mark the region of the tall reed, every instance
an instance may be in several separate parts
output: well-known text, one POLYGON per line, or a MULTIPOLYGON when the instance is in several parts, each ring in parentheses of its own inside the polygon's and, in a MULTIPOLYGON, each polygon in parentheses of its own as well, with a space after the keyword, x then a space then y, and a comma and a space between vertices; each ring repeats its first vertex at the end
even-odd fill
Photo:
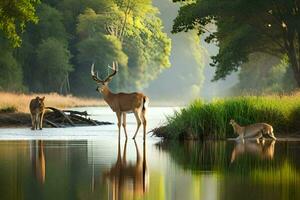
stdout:
POLYGON ((206 103, 200 100, 196 100, 187 107, 175 112, 173 116, 169 116, 167 124, 163 129, 163 134, 159 134, 167 138, 173 139, 196 138, 214 138, 223 139, 227 137, 236 137, 233 132, 232 128, 229 124, 230 119, 233 119, 241 125, 244 125, 261 122, 269 123, 273 126, 276 133, 284 134, 296 132, 300 130, 300 94, 293 94, 295 95, 283 96, 274 95, 272 96, 247 96, 213 100, 212 102, 206 103))

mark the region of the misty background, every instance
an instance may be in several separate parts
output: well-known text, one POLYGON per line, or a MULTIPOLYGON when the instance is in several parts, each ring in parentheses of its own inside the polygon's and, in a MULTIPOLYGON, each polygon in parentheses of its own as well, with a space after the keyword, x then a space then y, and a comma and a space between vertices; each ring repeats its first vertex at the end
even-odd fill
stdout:
POLYGON ((237 73, 235 73, 226 78, 226 80, 221 80, 216 82, 212 82, 215 71, 215 69, 208 64, 211 62, 211 56, 216 55, 218 51, 218 47, 213 44, 209 44, 204 41, 204 37, 199 36, 196 31, 178 33, 174 34, 171 33, 173 22, 177 15, 180 7, 180 3, 174 3, 170 0, 154 0, 153 4, 158 8, 160 12, 159 16, 163 22, 164 30, 172 40, 172 47, 170 59, 171 64, 171 68, 167 69, 160 74, 157 79, 149 83, 149 87, 145 90, 152 98, 162 101, 168 99, 168 100, 182 103, 186 103, 196 98, 200 97, 209 100, 215 97, 220 97, 230 95, 230 89, 238 82, 237 73))

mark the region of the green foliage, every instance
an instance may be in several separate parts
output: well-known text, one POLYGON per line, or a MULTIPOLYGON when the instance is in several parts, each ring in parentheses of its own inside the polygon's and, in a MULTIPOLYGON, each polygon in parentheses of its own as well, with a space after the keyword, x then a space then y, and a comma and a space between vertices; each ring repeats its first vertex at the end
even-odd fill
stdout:
POLYGON ((242 65, 239 75, 239 82, 233 89, 235 94, 248 93, 254 94, 269 93, 280 93, 293 90, 297 87, 290 70, 290 65, 289 65, 287 56, 284 56, 281 60, 276 57, 265 54, 260 53, 256 53, 249 56, 249 62, 242 65))
POLYGON ((2 0, 0 3, 0 30, 2 30, 6 36, 11 42, 14 47, 19 47, 21 44, 21 38, 19 34, 20 31, 24 31, 26 24, 29 22, 37 23, 38 19, 38 18, 35 13, 35 9, 37 5, 40 1, 38 0, 2 0))
POLYGON ((259 1, 240 0, 236 1, 228 0, 223 1, 213 0, 197 0, 184 5, 180 10, 179 14, 175 20, 173 30, 174 33, 194 29, 198 29, 199 33, 204 33, 208 24, 216 24, 218 28, 215 32, 211 32, 206 39, 207 42, 217 42, 220 49, 218 54, 212 57, 213 61, 211 65, 216 67, 216 71, 214 80, 223 79, 232 72, 236 70, 249 60, 249 55, 253 53, 262 52, 274 55, 280 58, 285 54, 288 56, 290 65, 293 70, 294 75, 299 87, 300 83, 300 68, 299 41, 300 29, 299 22, 300 16, 298 7, 299 2, 291 0, 281 0, 275 1, 271 0, 259 1))
POLYGON ((261 122, 269 123, 274 127, 275 133, 282 133, 280 134, 289 133, 299 130, 300 108, 300 95, 284 96, 265 96, 259 97, 253 96, 237 97, 229 99, 222 99, 216 100, 210 103, 205 103, 199 100, 194 101, 191 105, 177 112, 172 116, 168 117, 168 122, 166 126, 163 130, 164 137, 172 139, 190 139, 195 138, 199 139, 210 138, 219 138, 223 139, 229 137, 236 137, 233 132, 233 128, 229 124, 230 119, 236 120, 239 124, 244 125, 261 122))
POLYGON ((39 23, 36 25, 29 27, 32 29, 28 30, 32 33, 32 42, 34 43, 38 43, 42 40, 50 37, 55 38, 63 42, 67 42, 68 38, 63 22, 63 18, 62 13, 58 10, 46 4, 42 4, 38 7, 37 12, 37 14, 39 18, 39 23))
POLYGON ((37 48, 37 58, 36 62, 39 67, 36 70, 35 76, 34 80, 36 81, 36 88, 40 91, 51 92, 53 91, 62 93, 63 88, 68 80, 68 74, 72 71, 72 67, 69 62, 69 60, 71 57, 70 53, 66 47, 59 40, 52 38, 43 41, 37 48))
POLYGON ((103 77, 107 74, 108 67, 114 60, 119 62, 119 72, 110 85, 113 90, 134 90, 144 88, 150 80, 155 79, 162 70, 169 67, 170 41, 166 34, 162 32, 162 24, 157 15, 157 9, 153 7, 151 0, 140 0, 136 1, 130 0, 92 0, 88 1, 80 0, 45 0, 37 7, 38 1, 30 0, 22 0, 17 3, 13 1, 5 1, 0 4, 0 27, 14 44, 19 47, 22 38, 22 47, 14 50, 4 49, 2 54, 3 74, 13 72, 9 75, 19 79, 12 84, 8 75, 0 80, 2 89, 21 88, 22 79, 30 91, 41 92, 71 92, 75 94, 86 95, 90 94, 97 95, 94 89, 95 84, 90 77, 90 65, 95 62, 96 68, 103 77), (39 17, 39 24, 30 24, 21 39, 17 32, 24 28, 26 23, 30 21, 36 22, 39 17))
POLYGON ((9 91, 20 91, 24 90, 24 88, 22 84, 23 80, 23 78, 22 69, 13 55, 13 51, 9 46, 4 40, 3 38, 0 38, 0 90, 9 91))
POLYGON ((24 29, 26 23, 30 21, 35 22, 39 21, 38 25, 30 25, 22 38, 23 44, 21 48, 16 50, 4 49, 0 57, 3 66, 1 70, 4 78, 0 77, 1 89, 6 90, 20 90, 22 86, 22 78, 30 91, 51 91, 62 92, 63 88, 69 92, 69 74, 74 66, 74 70, 71 76, 72 92, 80 94, 96 93, 89 88, 94 85, 90 77, 89 68, 92 62, 96 63, 97 68, 104 76, 107 72, 107 65, 117 60, 120 68, 118 76, 114 80, 111 85, 114 89, 119 88, 125 89, 141 87, 158 75, 161 70, 169 65, 168 57, 170 53, 170 41, 165 34, 161 31, 162 27, 160 20, 156 16, 157 12, 151 1, 113 0, 93 0, 89 1, 79 0, 65 0, 61 1, 51 0, 46 0, 35 10, 39 1, 31 0, 17 1, 5 1, 0 4, 0 27, 15 46, 20 46, 21 39, 18 33, 24 29), (128 59, 134 59, 140 57, 135 65, 128 67, 128 59), (144 72, 151 69, 153 73, 144 78, 144 72), (145 79, 138 84, 140 78, 145 79), (10 80, 14 77, 14 83, 10 80), (143 44, 138 46, 135 44, 143 44))
POLYGON ((75 84, 82 85, 76 88, 77 92, 82 93, 84 84, 91 87, 92 84, 88 72, 90 66, 94 61, 100 74, 106 74, 107 69, 107 65, 111 65, 112 61, 118 61, 119 65, 119 73, 111 85, 113 89, 131 90, 132 89, 141 89, 146 86, 148 82, 156 78, 163 69, 170 66, 169 59, 171 43, 166 34, 162 32, 162 25, 160 19, 156 16, 157 12, 152 6, 150 1, 135 1, 128 0, 124 1, 109 1, 102 3, 106 5, 102 7, 101 12, 97 12, 96 9, 87 8, 78 18, 77 31, 79 41, 76 47, 79 53, 77 57, 78 65, 73 75, 76 80, 75 84))

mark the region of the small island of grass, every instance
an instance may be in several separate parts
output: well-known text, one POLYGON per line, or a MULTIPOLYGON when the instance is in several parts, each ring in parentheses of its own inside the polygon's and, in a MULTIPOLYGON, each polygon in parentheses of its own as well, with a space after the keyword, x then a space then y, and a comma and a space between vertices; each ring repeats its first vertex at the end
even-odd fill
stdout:
POLYGON ((225 139, 231 137, 236 137, 230 124, 229 123, 230 119, 234 119, 241 124, 244 125, 260 122, 264 122, 270 124, 274 127, 274 131, 275 135, 285 136, 299 133, 300 127, 300 93, 295 93, 291 95, 279 95, 257 96, 247 96, 217 99, 207 103, 201 100, 196 100, 187 107, 175 112, 173 116, 169 116, 166 124, 153 130, 154 135, 168 139, 177 139, 181 140, 188 139, 225 139))

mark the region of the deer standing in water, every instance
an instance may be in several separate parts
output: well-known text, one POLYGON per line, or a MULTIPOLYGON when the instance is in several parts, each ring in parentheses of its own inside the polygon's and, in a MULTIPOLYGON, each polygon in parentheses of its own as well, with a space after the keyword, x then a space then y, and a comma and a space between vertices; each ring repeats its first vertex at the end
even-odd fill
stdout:
POLYGON ((120 137, 120 130, 121 122, 124 129, 125 135, 127 139, 126 122, 126 113, 134 113, 137 123, 137 128, 133 138, 134 140, 136 136, 140 127, 141 123, 143 123, 143 138, 145 141, 146 133, 146 128, 147 122, 146 113, 149 101, 148 97, 141 93, 133 92, 135 93, 112 93, 108 86, 109 83, 117 72, 116 66, 119 64, 113 62, 112 68, 113 72, 109 76, 104 79, 101 79, 98 77, 98 73, 95 73, 94 68, 94 64, 92 64, 91 69, 91 75, 93 80, 97 82, 98 86, 96 90, 102 94, 106 103, 109 105, 112 110, 116 113, 118 121, 118 132, 120 137), (122 121, 122 116, 123 118, 123 124, 122 121))

